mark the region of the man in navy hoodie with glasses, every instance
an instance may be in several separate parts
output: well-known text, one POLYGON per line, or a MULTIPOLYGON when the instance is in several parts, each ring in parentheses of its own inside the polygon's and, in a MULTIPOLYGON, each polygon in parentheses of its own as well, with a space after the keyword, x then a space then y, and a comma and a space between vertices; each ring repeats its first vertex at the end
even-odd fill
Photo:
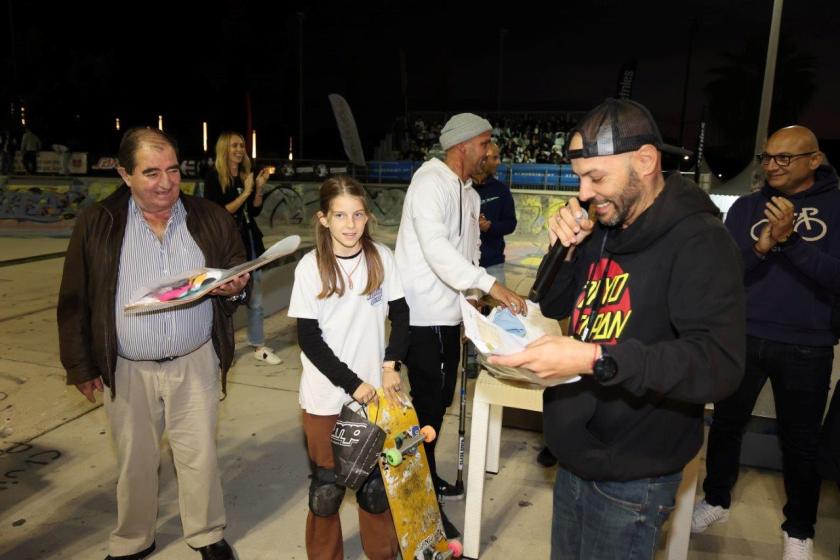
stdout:
POLYGON ((727 216, 726 225, 741 250, 745 268, 744 280, 747 310, 747 356, 745 376, 736 394, 716 404, 709 436, 704 499, 696 505, 691 530, 698 534, 715 522, 728 520, 732 489, 738 476, 742 434, 762 388, 769 377, 773 390, 784 462, 783 473, 787 502, 783 510, 785 520, 783 524, 784 559, 812 559, 814 529, 821 482, 815 468, 820 427, 828 395, 833 359, 833 348, 839 340, 831 327, 832 308, 840 288, 840 195, 837 172, 825 162, 813 132, 803 126, 789 126, 772 134, 763 153, 757 155, 766 179, 760 190, 735 201, 727 216))

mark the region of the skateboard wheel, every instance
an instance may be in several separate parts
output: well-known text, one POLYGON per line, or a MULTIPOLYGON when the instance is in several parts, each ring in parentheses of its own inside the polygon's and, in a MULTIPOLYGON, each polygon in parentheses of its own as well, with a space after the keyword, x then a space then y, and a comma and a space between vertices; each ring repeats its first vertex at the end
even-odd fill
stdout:
POLYGON ((394 448, 390 448, 384 452, 386 462, 391 466, 398 466, 402 461, 402 453, 398 449, 394 448))
POLYGON ((420 429, 420 433, 424 435, 424 440, 426 443, 430 443, 435 440, 436 436, 436 430, 431 426, 427 425, 420 429))
POLYGON ((460 541, 456 540, 450 540, 447 544, 448 548, 455 558, 461 558, 463 551, 463 547, 460 541))

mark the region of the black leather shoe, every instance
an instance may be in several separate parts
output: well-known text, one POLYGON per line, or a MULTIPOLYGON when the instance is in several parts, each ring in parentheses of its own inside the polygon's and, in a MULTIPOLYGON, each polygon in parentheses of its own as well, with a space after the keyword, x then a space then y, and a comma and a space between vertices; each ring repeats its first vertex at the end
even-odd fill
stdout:
POLYGON ((215 543, 194 549, 201 553, 202 560, 236 560, 233 550, 227 542, 223 539, 215 543))
POLYGON ((455 486, 442 479, 439 478, 435 489, 437 495, 438 501, 457 501, 465 499, 464 489, 455 486))
POLYGON ((151 545, 142 551, 133 554, 118 556, 112 556, 110 555, 106 556, 105 560, 141 560, 152 554, 156 547, 154 540, 151 545))

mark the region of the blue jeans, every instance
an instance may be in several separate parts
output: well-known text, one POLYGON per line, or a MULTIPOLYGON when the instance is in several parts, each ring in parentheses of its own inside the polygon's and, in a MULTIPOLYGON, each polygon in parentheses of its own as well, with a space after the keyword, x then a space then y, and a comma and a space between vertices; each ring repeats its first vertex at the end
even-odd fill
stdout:
POLYGON ((711 504, 729 508, 731 504, 731 491, 738 477, 742 436, 759 394, 769 376, 772 386, 783 456, 783 475, 787 502, 783 509, 785 520, 781 527, 792 537, 801 539, 813 538, 817 512, 821 480, 815 466, 818 453, 820 428, 829 390, 834 348, 785 344, 755 337, 747 337, 747 350, 745 376, 737 391, 730 397, 716 404, 709 434, 707 454, 707 476, 703 485, 706 501, 711 504))
POLYGON ((682 472, 651 478, 618 482, 584 480, 560 467, 554 487, 551 556, 551 560, 630 560, 653 559, 662 526, 675 507, 675 497, 682 478, 682 472))
POLYGON ((258 269, 251 272, 252 281, 251 292, 251 296, 248 303, 248 340, 250 345, 257 347, 262 346, 264 342, 262 298, 262 271, 258 269))

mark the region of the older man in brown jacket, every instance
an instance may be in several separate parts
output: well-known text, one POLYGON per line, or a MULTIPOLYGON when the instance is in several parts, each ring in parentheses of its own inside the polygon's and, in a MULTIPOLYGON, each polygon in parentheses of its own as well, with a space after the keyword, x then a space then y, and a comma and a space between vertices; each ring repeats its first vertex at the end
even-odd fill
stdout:
POLYGON ((150 555, 155 547, 160 439, 166 428, 177 471, 182 522, 187 545, 200 552, 203 560, 233 560, 233 551, 222 535, 226 522, 215 444, 218 402, 234 352, 232 312, 245 295, 246 274, 216 289, 203 301, 162 312, 127 314, 122 310, 137 288, 164 277, 200 267, 227 268, 245 261, 245 252, 231 216, 217 205, 181 193, 179 167, 174 141, 158 130, 137 128, 126 132, 119 147, 119 172, 124 182, 114 193, 82 214, 75 226, 66 257, 58 304, 59 337, 62 362, 67 372, 67 381, 94 403, 96 390, 111 389, 104 403, 118 455, 119 477, 117 487, 118 521, 109 541, 109 560, 137 560, 150 555))

